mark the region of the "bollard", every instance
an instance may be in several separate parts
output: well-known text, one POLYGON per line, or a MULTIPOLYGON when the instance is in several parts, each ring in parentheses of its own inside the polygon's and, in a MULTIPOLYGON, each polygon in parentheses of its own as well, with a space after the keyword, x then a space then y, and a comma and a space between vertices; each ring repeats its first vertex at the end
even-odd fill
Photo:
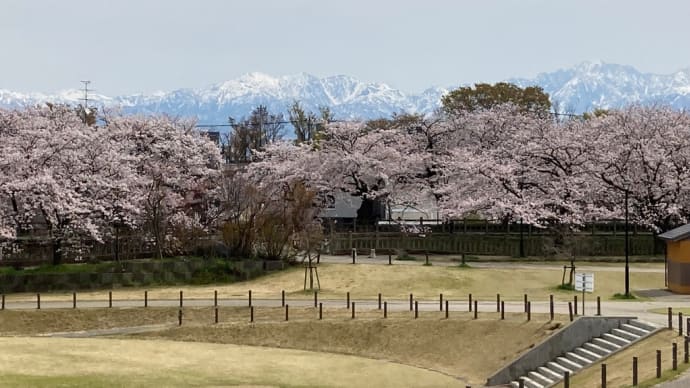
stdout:
POLYGON ((356 248, 352 248, 352 264, 355 264, 356 262, 357 251, 356 248))
POLYGON ((183 292, 184 291, 180 290, 179 295, 179 307, 183 307, 183 292))
POLYGON ((218 308, 219 307, 215 307, 214 310, 214 323, 217 324, 219 319, 218 308))
POLYGON ((182 309, 179 309, 178 312, 178 325, 181 326, 182 324, 182 318, 183 314, 182 309))
POLYGON ((251 307, 252 307, 252 291, 250 290, 248 290, 248 306, 251 307))
POLYGON ((319 303, 319 320, 322 320, 322 317, 323 305, 320 301, 319 303))
POLYGON ((684 313, 680 312, 678 314, 678 334, 679 336, 683 336, 683 314, 684 313))
POLYGON ((378 309, 381 310, 382 302, 382 297, 381 293, 378 293, 378 309))
POLYGON ((5 310, 5 296, 3 293, 1 296, 1 310, 5 310))
POLYGON ((603 363, 601 365, 601 386, 602 388, 606 388, 606 380, 607 382, 606 373, 606 365, 607 364, 603 363))
POLYGON ((601 301, 600 296, 597 296, 597 301, 596 299, 597 307, 597 311, 596 315, 599 316, 601 316, 601 301))
POLYGON ((672 311, 672 308, 670 307, 668 307, 668 313, 667 311, 668 317, 668 327, 669 329, 673 329, 672 311))
POLYGON ((284 308, 285 308, 285 321, 288 321, 289 315, 288 316, 289 307, 287 303, 284 308))
POLYGON ((418 317, 418 301, 414 301, 414 318, 417 319, 418 317))
POLYGON ((573 311, 572 302, 568 302, 569 313, 569 317, 571 322, 573 321, 573 311))
POLYGON ((690 362, 690 354, 689 350, 690 344, 690 337, 686 336, 685 338, 684 336, 684 363, 686 363, 686 364, 690 362))
POLYGON ((392 265, 392 260, 390 252, 388 255, 388 265, 392 265))
POLYGON ((346 305, 347 309, 350 309, 350 294, 349 290, 346 294, 346 305))
POLYGON ((501 320, 504 320, 505 318, 505 302, 503 301, 501 301, 501 320))
POLYGON ((445 300, 445 318, 448 319, 449 317, 449 301, 447 300, 445 300))
POLYGON ((355 303, 354 301, 352 302, 351 317, 353 319, 355 319, 355 303))
POLYGON ((107 307, 112 308, 112 291, 109 291, 109 306, 107 307))
POLYGON ((554 319, 554 298, 552 294, 550 296, 550 320, 553 321, 554 319))
POLYGON ((478 317, 478 304, 477 300, 474 300, 474 319, 477 319, 478 317))
POLYGON ((570 388, 570 373, 569 371, 565 371, 564 374, 564 388, 570 388))
POLYGON ((40 293, 37 293, 37 309, 38 309, 42 308, 40 306, 40 293))
POLYGON ((661 378, 661 350, 656 350, 656 378, 661 378))
POLYGON ((77 303, 76 292, 73 292, 72 299, 73 309, 76 309, 77 305, 77 303))
POLYGON ((638 359, 637 357, 633 357, 632 372, 632 384, 633 386, 637 386, 638 384, 638 359))
POLYGON ((469 297, 469 311, 472 312, 472 295, 470 292, 469 297))
POLYGON ((531 301, 528 301, 527 308, 527 321, 530 321, 531 319, 531 301))
POLYGON ((496 299, 496 306, 497 312, 500 312, 500 294, 497 294, 496 299))
POLYGON ((315 309, 318 305, 318 295, 317 291, 314 291, 314 307, 315 309))
MULTIPOLYGON (((217 307, 218 305, 218 297, 217 297, 218 295, 217 290, 214 290, 214 307, 217 307)), ((251 306, 251 301, 250 304, 251 306)))
POLYGON ((672 347, 672 368, 673 370, 677 370, 677 343, 675 342, 673 342, 672 347))
POLYGON ((144 307, 148 307, 148 291, 145 291, 144 294, 144 307))
POLYGON ((577 295, 574 295, 574 303, 573 301, 574 307, 574 315, 577 316, 578 314, 578 300, 577 295))
POLYGON ((413 296, 412 292, 409 296, 409 307, 410 311, 413 311, 413 296))
POLYGON ((443 311, 443 295, 442 292, 439 296, 439 308, 440 310, 438 311, 443 311))
POLYGON ((524 294, 524 311, 526 314, 527 310, 528 296, 527 294, 524 294))
POLYGON ((383 306, 385 307, 383 309, 384 313, 384 318, 387 318, 387 302, 388 301, 384 302, 383 306))

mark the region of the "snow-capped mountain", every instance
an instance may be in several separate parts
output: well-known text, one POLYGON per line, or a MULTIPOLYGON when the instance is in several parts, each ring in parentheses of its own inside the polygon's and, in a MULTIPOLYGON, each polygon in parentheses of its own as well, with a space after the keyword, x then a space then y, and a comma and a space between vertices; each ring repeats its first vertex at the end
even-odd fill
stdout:
MULTIPOLYGON (((247 116, 252 109, 261 104, 266 105, 271 112, 286 112, 288 107, 298 99, 307 110, 315 111, 321 106, 328 106, 338 119, 390 117, 394 112, 429 113, 440 107, 440 98, 455 87, 432 87, 418 94, 405 93, 382 83, 368 83, 343 75, 320 78, 304 73, 278 77, 257 73, 251 73, 238 78, 199 89, 181 89, 165 92, 111 97, 89 93, 89 103, 122 108, 125 113, 166 113, 171 115, 197 117, 200 123, 227 124, 228 117, 241 118, 247 116)), ((579 113, 597 108, 619 108, 633 103, 650 104, 667 104, 679 108, 690 108, 690 68, 666 75, 642 73, 630 66, 592 62, 584 62, 571 68, 540 74, 533 79, 512 79, 506 80, 522 86, 539 85, 548 93, 557 110, 579 113)), ((13 107, 34 104, 49 101, 74 104, 80 104, 84 96, 81 90, 69 90, 51 95, 36 93, 24 94, 0 89, 0 106, 13 107)))

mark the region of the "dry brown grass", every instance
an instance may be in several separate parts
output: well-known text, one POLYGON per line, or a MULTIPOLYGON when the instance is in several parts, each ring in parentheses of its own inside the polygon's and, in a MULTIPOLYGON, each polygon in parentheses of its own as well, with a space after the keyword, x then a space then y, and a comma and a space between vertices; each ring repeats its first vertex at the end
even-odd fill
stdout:
MULTIPOLYGON (((547 300, 549 294, 554 294, 557 300, 570 300, 575 292, 554 289, 561 282, 562 270, 550 269, 485 269, 432 266, 323 264, 318 268, 322 287, 320 293, 322 298, 343 298, 349 290, 354 298, 375 298, 380 291, 386 299, 406 299, 410 292, 419 298, 437 298, 441 292, 448 298, 466 299, 468 292, 484 300, 493 300, 498 292, 507 300, 520 300, 525 292, 534 300, 547 300)), ((158 287, 148 288, 149 299, 177 299, 180 290, 184 290, 185 298, 212 298, 214 290, 218 291, 220 298, 247 298, 247 292, 251 289, 255 298, 279 299, 281 290, 285 290, 289 299, 308 299, 312 294, 303 292, 304 273, 299 267, 249 281, 230 284, 198 286, 158 287)), ((624 272, 595 271, 595 293, 591 296, 601 296, 604 301, 617 292, 621 292, 624 282, 624 272)), ((633 290, 659 288, 664 286, 664 273, 635 272, 634 265, 631 271, 631 286, 633 290)), ((144 288, 121 288, 112 293, 115 299, 143 300, 144 288)), ((107 300, 107 291, 79 292, 78 300, 107 300)), ((60 300, 71 303, 71 293, 43 293, 42 300, 60 300)), ((15 294, 6 296, 8 301, 35 301, 35 294, 15 294)))
POLYGON ((0 386, 10 387, 25 386, 43 387, 66 386, 100 387, 159 386, 171 387, 181 386, 344 387, 360 386, 393 387, 417 386, 422 387, 459 387, 464 385, 457 380, 439 373, 388 362, 334 354, 230 345, 153 340, 87 339, 0 337, 0 386))
POLYGON ((484 383, 487 376, 522 352, 544 339, 565 321, 560 315, 555 323, 546 323, 547 316, 534 313, 532 322, 526 322, 524 314, 506 314, 506 321, 500 321, 497 313, 480 313, 478 320, 474 320, 472 314, 465 312, 451 312, 448 320, 444 319, 444 313, 423 311, 417 320, 410 311, 389 312, 389 318, 383 320, 381 310, 358 310, 355 320, 351 319, 351 312, 344 308, 324 308, 324 321, 318 321, 318 310, 311 308, 290 308, 288 322, 284 322, 284 309, 280 307, 255 308, 255 323, 249 323, 249 309, 245 307, 219 308, 220 325, 213 325, 214 313, 213 308, 184 308, 183 327, 177 327, 177 308, 163 308, 4 311, 0 315, 0 335, 31 335, 53 332, 91 330, 138 325, 167 324, 170 329, 133 335, 137 339, 158 339, 262 346, 354 355, 391 361, 437 371, 460 378, 468 384, 477 385, 484 383))

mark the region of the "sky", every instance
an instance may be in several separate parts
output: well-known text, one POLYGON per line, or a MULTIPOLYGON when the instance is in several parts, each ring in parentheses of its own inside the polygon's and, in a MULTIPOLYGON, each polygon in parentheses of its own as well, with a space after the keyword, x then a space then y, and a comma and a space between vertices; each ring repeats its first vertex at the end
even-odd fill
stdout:
POLYGON ((630 65, 643 72, 670 73, 690 66, 690 1, 684 0, 519 0, 478 0, 474 1, 432 0, 250 0, 0 0, 0 88, 21 92, 50 92, 81 87, 80 80, 89 80, 98 94, 115 95, 204 87, 252 72, 261 72, 276 76, 305 72, 318 76, 346 74, 368 82, 382 82, 407 92, 418 92, 431 86, 446 86, 478 82, 494 82, 513 77, 528 77, 591 60, 630 65))

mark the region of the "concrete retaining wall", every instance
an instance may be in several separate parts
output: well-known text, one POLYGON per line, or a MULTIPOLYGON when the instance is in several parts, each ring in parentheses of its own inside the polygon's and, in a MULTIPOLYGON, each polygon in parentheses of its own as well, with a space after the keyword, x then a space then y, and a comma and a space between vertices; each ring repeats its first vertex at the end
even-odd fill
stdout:
POLYGON ((594 338, 599 337, 604 334, 635 318, 636 317, 581 317, 550 337, 495 373, 487 379, 487 386, 506 384, 560 356, 567 352, 571 351, 594 338))

